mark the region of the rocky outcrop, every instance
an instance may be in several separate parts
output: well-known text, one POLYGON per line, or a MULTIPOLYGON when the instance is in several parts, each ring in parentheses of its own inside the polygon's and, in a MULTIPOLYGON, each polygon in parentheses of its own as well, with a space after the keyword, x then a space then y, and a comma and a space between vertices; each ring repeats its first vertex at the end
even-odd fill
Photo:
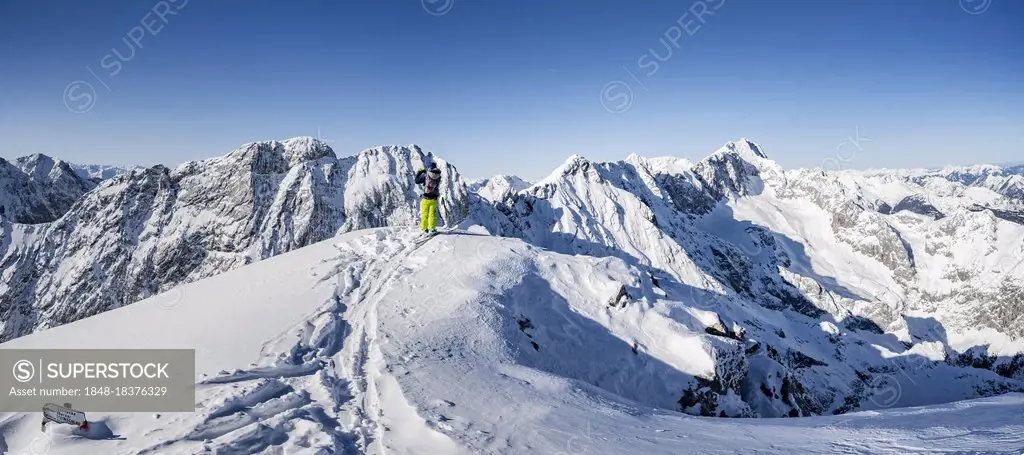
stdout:
POLYGON ((35 224, 51 222, 62 216, 87 192, 95 187, 95 183, 81 177, 65 162, 38 154, 20 158, 12 162, 0 158, 0 217, 13 223, 28 224, 35 224))

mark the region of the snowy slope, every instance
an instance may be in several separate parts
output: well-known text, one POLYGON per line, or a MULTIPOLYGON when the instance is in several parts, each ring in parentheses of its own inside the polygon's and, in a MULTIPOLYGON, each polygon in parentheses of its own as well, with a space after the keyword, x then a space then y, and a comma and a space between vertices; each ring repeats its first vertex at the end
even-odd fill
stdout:
MULTIPOLYGON (((63 216, 46 224, 30 226, 0 222, 0 340, 5 340, 123 306, 185 282, 197 280, 353 230, 377 226, 412 225, 418 218, 418 196, 413 181, 415 170, 430 159, 439 162, 444 183, 441 219, 450 225, 466 216, 468 200, 456 168, 414 146, 372 148, 352 157, 337 158, 331 148, 314 138, 296 138, 283 141, 258 142, 246 145, 222 157, 185 163, 173 170, 162 166, 137 170, 106 180, 93 190, 83 194, 63 216)), ((78 179, 70 171, 65 178, 78 179)))
MULTIPOLYGON (((1024 447, 1020 418, 1024 396, 1015 394, 945 405, 798 419, 718 419, 687 416, 662 405, 661 396, 690 376, 714 370, 711 353, 734 342, 700 332, 708 315, 679 301, 633 300, 624 307, 611 307, 604 297, 622 285, 642 295, 658 292, 639 271, 620 259, 562 255, 518 241, 459 231, 420 244, 409 230, 387 228, 359 231, 178 288, 129 306, 5 343, 2 348, 196 347, 197 351, 197 412, 157 414, 90 414, 90 433, 53 426, 46 435, 39 433, 38 415, 0 413, 0 445, 12 454, 43 445, 49 455, 92 453, 117 454, 397 453, 402 454, 515 453, 869 453, 929 453, 958 451, 1012 454, 1024 447), (635 352, 631 340, 645 341, 635 352)), ((886 388, 881 396, 888 400, 893 390, 886 388)))

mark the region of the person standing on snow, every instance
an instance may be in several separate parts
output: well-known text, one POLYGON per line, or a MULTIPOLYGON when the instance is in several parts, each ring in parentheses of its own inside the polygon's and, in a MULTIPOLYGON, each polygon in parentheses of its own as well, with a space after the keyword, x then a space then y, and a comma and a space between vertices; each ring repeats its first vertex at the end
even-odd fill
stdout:
POLYGON ((415 183, 421 186, 422 190, 421 207, 421 218, 420 229, 425 233, 432 235, 436 234, 438 211, 438 199, 440 195, 441 172, 436 163, 431 163, 428 170, 420 170, 416 172, 415 183))

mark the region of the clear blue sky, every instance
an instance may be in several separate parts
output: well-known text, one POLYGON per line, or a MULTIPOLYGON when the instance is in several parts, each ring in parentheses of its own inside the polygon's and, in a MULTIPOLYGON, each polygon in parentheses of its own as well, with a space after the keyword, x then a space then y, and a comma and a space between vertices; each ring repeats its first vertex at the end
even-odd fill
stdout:
POLYGON ((1013 0, 710 0, 694 9, 715 11, 698 20, 688 0, 315 0, 128 1, 0 0, 0 157, 44 153, 80 163, 174 165, 187 160, 219 156, 246 142, 317 134, 317 127, 341 156, 382 144, 416 143, 453 161, 469 177, 511 172, 533 180, 545 175, 574 152, 596 160, 618 160, 631 153, 701 158, 729 140, 747 137, 762 144, 771 156, 786 167, 818 166, 855 132, 867 140, 847 167, 924 167, 1021 159, 1020 137, 1024 129, 1024 30, 1024 2, 1013 0), (97 91, 90 98, 87 85, 68 86, 82 79, 97 91))

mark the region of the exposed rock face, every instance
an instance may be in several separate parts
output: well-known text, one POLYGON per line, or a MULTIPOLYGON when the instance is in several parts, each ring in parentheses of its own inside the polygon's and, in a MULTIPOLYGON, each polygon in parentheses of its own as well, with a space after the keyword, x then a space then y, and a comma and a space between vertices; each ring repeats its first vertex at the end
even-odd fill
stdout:
POLYGON ((65 162, 38 154, 20 158, 12 162, 0 158, 0 217, 14 223, 29 224, 36 224, 54 221, 68 211, 74 203, 95 186, 94 182, 82 178, 65 162))

